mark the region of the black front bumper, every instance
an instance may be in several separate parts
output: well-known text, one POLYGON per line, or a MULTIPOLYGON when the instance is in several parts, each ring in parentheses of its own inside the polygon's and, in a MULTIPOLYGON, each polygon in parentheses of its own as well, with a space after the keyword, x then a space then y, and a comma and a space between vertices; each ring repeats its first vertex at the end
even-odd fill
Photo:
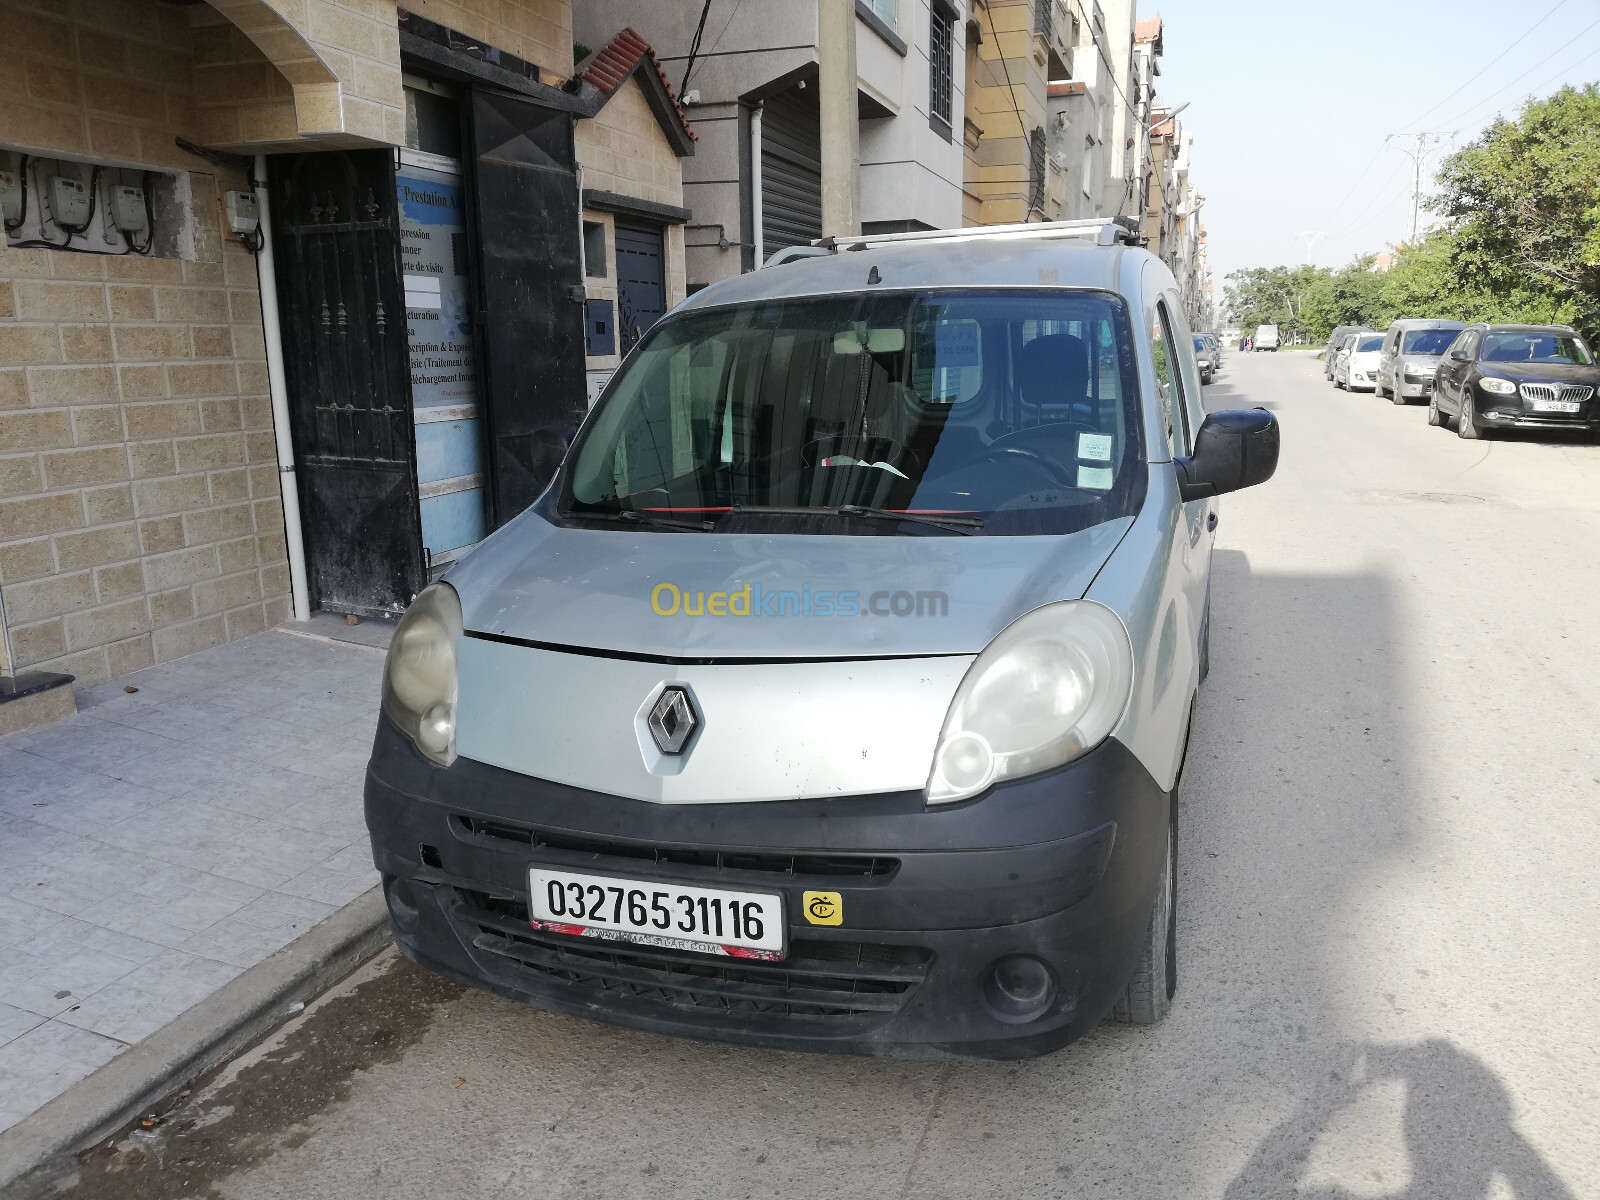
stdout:
POLYGON ((386 719, 381 719, 364 792, 367 820, 399 948, 422 966, 500 994, 559 1012, 663 1033, 787 1049, 911 1056, 1025 1057, 1055 1050, 1093 1027, 1113 1005, 1131 974, 1162 871, 1171 800, 1126 748, 1113 740, 1056 773, 997 787, 976 800, 930 811, 916 793, 746 804, 663 805, 576 789, 461 758, 446 770, 424 759, 386 719), (534 863, 653 880, 782 892, 789 920, 788 958, 771 964, 537 931, 528 923, 528 869, 534 863), (1020 1022, 986 982, 996 961, 1020 953, 1043 960, 1055 982, 1054 998, 1039 1016, 1020 1022), (806 924, 800 898, 807 890, 842 894, 842 926, 806 924))

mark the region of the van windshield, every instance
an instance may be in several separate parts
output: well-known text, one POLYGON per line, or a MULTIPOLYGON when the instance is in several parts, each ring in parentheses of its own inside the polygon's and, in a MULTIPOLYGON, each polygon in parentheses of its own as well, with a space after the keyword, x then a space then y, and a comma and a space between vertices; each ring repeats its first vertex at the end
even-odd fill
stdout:
POLYGON ((1404 336, 1403 353, 1430 355, 1442 355, 1459 334, 1460 329, 1426 329, 1407 332, 1404 336))
POLYGON ((984 290, 853 294, 755 303, 692 312, 658 323, 620 371, 568 458, 559 513, 571 520, 619 518, 733 532, 1022 535, 1072 532, 1136 512, 1145 492, 1145 467, 1129 316, 1121 298, 1106 293, 984 290), (840 506, 906 515, 868 521, 840 506))
POLYGON ((1361 338, 1356 348, 1358 352, 1369 352, 1380 351, 1384 340, 1382 335, 1377 335, 1361 338))

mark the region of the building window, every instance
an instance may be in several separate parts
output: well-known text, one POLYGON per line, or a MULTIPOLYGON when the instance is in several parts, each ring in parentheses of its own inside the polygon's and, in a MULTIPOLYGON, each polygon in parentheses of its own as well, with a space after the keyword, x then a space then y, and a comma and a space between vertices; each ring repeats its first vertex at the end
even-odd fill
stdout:
POLYGON ((948 140, 952 139, 953 105, 953 28, 956 15, 952 8, 935 0, 930 6, 929 68, 930 72, 930 122, 935 130, 948 140))
POLYGON ((1054 30, 1054 0, 1036 0, 1035 8, 1036 12, 1035 27, 1038 34, 1047 41, 1051 40, 1054 30))
POLYGON ((1046 160, 1047 140, 1045 132, 1041 127, 1035 127, 1029 137, 1029 177, 1030 183, 1029 210, 1043 210, 1046 184, 1046 160))
POLYGON ((603 278, 607 276, 607 243, 605 227, 602 222, 583 221, 582 226, 585 273, 588 277, 603 278))
POLYGON ((865 0, 866 5, 879 17, 892 28, 897 24, 897 0, 865 0))

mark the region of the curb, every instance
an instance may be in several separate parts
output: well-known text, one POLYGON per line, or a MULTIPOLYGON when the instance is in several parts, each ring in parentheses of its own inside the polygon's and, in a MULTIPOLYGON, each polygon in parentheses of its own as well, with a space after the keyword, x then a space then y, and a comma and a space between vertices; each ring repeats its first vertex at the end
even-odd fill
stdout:
POLYGON ((48 1164, 95 1144, 200 1075, 223 1062, 288 1019, 291 1004, 309 1001, 377 954, 389 941, 388 915, 381 886, 375 886, 296 939, 74 1085, 0 1135, 0 1194, 48 1164))

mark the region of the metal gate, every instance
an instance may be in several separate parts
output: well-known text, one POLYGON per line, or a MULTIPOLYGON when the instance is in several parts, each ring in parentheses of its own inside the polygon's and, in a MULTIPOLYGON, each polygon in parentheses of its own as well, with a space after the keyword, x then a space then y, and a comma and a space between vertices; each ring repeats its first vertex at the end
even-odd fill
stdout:
POLYGON ((575 171, 572 116, 504 93, 474 87, 471 105, 475 232, 480 254, 482 400, 488 423, 488 460, 492 521, 496 527, 513 518, 537 498, 553 476, 587 408, 584 356, 583 283, 579 254, 579 198, 575 171))
POLYGON ((630 227, 618 224, 615 230, 618 294, 618 328, 621 340, 620 352, 625 356, 666 311, 663 234, 660 228, 630 227))
POLYGON ((762 118, 761 165, 764 246, 757 252, 760 261, 788 246, 805 244, 821 236, 821 179, 819 114, 814 99, 808 103, 799 98, 815 92, 815 88, 804 92, 784 92, 765 101, 762 118))
POLYGON ((393 159, 390 149, 313 153, 275 157, 271 177, 281 327, 310 584, 314 606, 345 612, 398 613, 412 600, 424 580, 419 521, 393 159))

